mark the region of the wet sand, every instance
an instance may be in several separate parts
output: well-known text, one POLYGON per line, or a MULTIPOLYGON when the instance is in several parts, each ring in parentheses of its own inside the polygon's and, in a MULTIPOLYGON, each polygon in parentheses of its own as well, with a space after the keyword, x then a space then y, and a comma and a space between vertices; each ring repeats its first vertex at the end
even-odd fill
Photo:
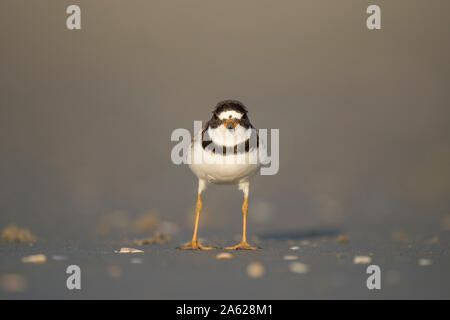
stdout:
MULTIPOLYGON (((10 292, 3 282, 0 288, 0 299, 42 298, 47 299, 103 299, 107 298, 118 299, 303 299, 308 298, 329 299, 345 299, 450 298, 450 283, 446 280, 450 269, 449 248, 450 233, 443 231, 434 235, 439 241, 430 241, 427 234, 415 233, 414 239, 406 242, 386 234, 350 232, 344 233, 349 239, 348 244, 336 240, 338 235, 331 232, 305 233, 286 232, 261 235, 258 245, 264 248, 259 251, 229 251, 232 255, 231 259, 217 259, 216 255, 224 250, 193 252, 175 250, 176 246, 189 238, 189 233, 184 231, 169 244, 135 247, 146 252, 122 254, 113 252, 127 246, 119 240, 106 244, 94 241, 49 243, 39 241, 33 245, 0 242, 0 276, 11 275, 19 275, 27 285, 18 292, 10 292), (371 257, 371 263, 381 267, 381 290, 368 290, 366 286, 368 264, 354 264, 355 256, 371 257), (66 285, 66 267, 74 264, 81 268, 81 290, 67 290, 66 285), (40 264, 26 264, 21 261, 22 257, 33 254, 46 254, 47 262, 40 264), (248 265, 255 262, 260 264, 255 277, 249 277, 248 265), (424 259, 432 264, 421 263, 424 259), (303 269, 299 263, 308 267, 303 269)), ((208 243, 218 245, 228 244, 223 235, 209 234, 208 243)))

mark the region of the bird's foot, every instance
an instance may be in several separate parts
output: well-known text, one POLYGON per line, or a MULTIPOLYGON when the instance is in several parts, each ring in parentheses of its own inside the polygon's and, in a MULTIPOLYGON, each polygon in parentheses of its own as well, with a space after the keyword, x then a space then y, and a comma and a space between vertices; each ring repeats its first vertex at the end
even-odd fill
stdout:
POLYGON ((216 248, 202 245, 196 241, 191 241, 191 242, 183 247, 181 247, 176 249, 183 250, 211 250, 216 248))
POLYGON ((229 247, 225 247, 224 249, 229 250, 260 250, 261 248, 252 246, 246 242, 242 242, 238 244, 239 245, 229 247))

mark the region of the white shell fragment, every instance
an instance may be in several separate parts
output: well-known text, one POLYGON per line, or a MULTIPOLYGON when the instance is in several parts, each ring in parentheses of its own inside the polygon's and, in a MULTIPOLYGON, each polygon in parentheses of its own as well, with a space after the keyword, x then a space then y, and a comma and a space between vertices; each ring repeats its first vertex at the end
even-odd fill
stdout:
POLYGON ((143 253, 144 251, 132 248, 121 248, 120 251, 115 251, 115 253, 143 253))
POLYGON ((263 276, 265 272, 265 268, 264 267, 261 263, 257 262, 253 262, 247 266, 247 273, 249 277, 254 278, 259 278, 263 276))
POLYGON ((227 252, 221 252, 223 253, 219 253, 216 255, 216 259, 230 259, 232 258, 232 254, 231 254, 227 252))
POLYGON ((301 248, 298 246, 294 246, 290 247, 290 250, 298 250, 301 248))
POLYGON ((355 256, 353 260, 353 263, 356 264, 367 264, 371 263, 372 259, 371 257, 367 256, 355 256))
POLYGON ((43 254, 35 254, 37 255, 32 255, 21 258, 23 263, 40 264, 44 263, 47 261, 47 257, 43 254))
POLYGON ((309 272, 309 268, 310 269, 308 265, 298 262, 292 262, 289 266, 289 270, 294 273, 301 274, 303 274, 309 272))

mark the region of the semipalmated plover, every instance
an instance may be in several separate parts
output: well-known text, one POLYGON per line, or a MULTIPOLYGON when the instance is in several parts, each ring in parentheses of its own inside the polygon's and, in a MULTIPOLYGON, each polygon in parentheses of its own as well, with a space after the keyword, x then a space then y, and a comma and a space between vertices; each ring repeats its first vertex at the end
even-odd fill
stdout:
POLYGON ((256 130, 249 121, 247 108, 240 102, 235 100, 225 100, 217 104, 213 111, 212 117, 194 137, 189 149, 188 155, 190 168, 198 178, 198 194, 195 212, 195 223, 193 236, 190 243, 181 248, 182 250, 197 249, 208 250, 214 248, 202 245, 198 242, 197 235, 199 217, 202 206, 201 195, 209 183, 237 185, 244 194, 242 209, 243 217, 243 228, 242 241, 238 245, 224 248, 232 250, 239 249, 254 250, 259 249, 248 244, 246 237, 246 227, 248 207, 249 180, 261 166, 260 153, 264 147, 260 141, 256 130))

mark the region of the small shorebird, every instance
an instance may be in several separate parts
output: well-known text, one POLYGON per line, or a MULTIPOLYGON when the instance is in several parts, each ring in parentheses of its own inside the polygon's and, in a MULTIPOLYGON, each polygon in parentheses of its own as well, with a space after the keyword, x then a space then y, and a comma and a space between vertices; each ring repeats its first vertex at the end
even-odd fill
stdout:
POLYGON ((195 223, 193 236, 191 242, 180 249, 185 250, 209 250, 214 248, 199 244, 197 237, 199 217, 202 206, 201 195, 209 183, 238 185, 239 189, 243 191, 244 197, 242 208, 243 218, 243 228, 242 241, 238 245, 224 248, 231 250, 241 249, 250 250, 260 249, 250 245, 246 238, 246 227, 248 207, 249 180, 261 166, 259 150, 264 147, 259 142, 259 138, 255 128, 251 124, 248 118, 246 107, 240 102, 235 100, 225 100, 217 104, 213 111, 212 117, 195 136, 189 149, 188 155, 190 168, 198 178, 198 194, 195 213, 195 223))

